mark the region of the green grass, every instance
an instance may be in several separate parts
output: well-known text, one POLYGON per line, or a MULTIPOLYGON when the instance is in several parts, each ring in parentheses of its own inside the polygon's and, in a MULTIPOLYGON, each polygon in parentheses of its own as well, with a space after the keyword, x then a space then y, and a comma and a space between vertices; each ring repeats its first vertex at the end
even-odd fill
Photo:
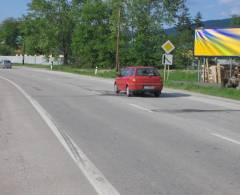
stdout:
POLYGON ((193 70, 172 70, 174 71, 170 71, 169 78, 170 81, 186 81, 197 82, 198 74, 197 76, 197 71, 193 70))
POLYGON ((50 66, 46 65, 31 64, 23 64, 25 65, 19 64, 14 64, 14 66, 19 67, 24 66, 25 67, 38 68, 46 69, 50 69, 50 66))
POLYGON ((54 66, 53 69, 55 71, 59 71, 72 73, 84 75, 95 76, 105 78, 115 78, 116 74, 115 70, 103 69, 98 70, 98 72, 96 76, 95 73, 95 69, 80 69, 76 67, 70 66, 54 66))
MULTIPOLYGON (((218 86, 206 84, 198 84, 197 81, 197 71, 191 70, 172 70, 171 72, 170 70, 169 80, 163 85, 166 87, 177 89, 181 89, 194 92, 221 97, 229 98, 231 99, 240 100, 240 90, 238 90, 230 88, 222 88, 218 86)), ((115 70, 111 70, 107 69, 103 70, 102 69, 98 70, 98 74, 96 75, 94 74, 95 70, 93 69, 82 69, 72 66, 61 65, 57 66, 54 66, 53 69, 55 71, 59 71, 73 73, 82 75, 95 76, 105 78, 115 78, 116 73, 115 70)), ((27 67, 38 68, 50 69, 50 66, 38 65, 23 65, 27 67)), ((161 75, 163 75, 163 71, 161 69, 161 75)), ((19 66, 21 65, 16 65, 19 66)))
POLYGON ((201 84, 199 84, 195 82, 181 82, 167 81, 165 84, 166 87, 177 89, 181 89, 194 92, 210 95, 227 98, 238 100, 240 100, 240 90, 238 90, 231 88, 222 88, 217 86, 213 86, 201 84))

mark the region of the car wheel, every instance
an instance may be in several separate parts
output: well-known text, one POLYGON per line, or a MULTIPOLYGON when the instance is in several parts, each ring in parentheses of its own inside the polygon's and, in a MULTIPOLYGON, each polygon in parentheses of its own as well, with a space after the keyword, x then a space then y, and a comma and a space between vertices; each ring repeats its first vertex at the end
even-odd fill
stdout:
POLYGON ((154 94, 155 97, 159 97, 161 95, 161 91, 155 91, 154 94))
POLYGON ((128 85, 126 88, 126 96, 129 97, 132 95, 130 90, 129 89, 128 85))
POLYGON ((115 82, 114 87, 114 92, 117 94, 119 94, 120 90, 119 90, 117 85, 116 84, 115 82))

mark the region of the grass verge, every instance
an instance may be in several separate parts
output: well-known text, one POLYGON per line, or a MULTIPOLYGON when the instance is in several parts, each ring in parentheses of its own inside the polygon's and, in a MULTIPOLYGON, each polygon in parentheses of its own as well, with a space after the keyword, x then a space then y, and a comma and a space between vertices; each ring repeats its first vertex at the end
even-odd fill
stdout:
POLYGON ((77 67, 67 66, 54 66, 53 69, 55 71, 60 71, 65 72, 78 74, 83 75, 93 76, 105 78, 115 78, 116 74, 115 70, 103 69, 98 70, 98 72, 96 76, 95 73, 95 69, 81 69, 77 67))
POLYGON ((237 100, 240 100, 240 90, 235 89, 231 88, 224 88, 216 86, 207 85, 190 82, 179 82, 169 81, 165 83, 165 86, 170 88, 187 90, 188 91, 200 93, 208 95, 216 96, 221 97, 237 100))
POLYGON ((23 64, 25 65, 19 64, 15 64, 12 66, 19 67, 24 67, 37 68, 46 69, 50 69, 50 66, 46 65, 31 64, 23 64))

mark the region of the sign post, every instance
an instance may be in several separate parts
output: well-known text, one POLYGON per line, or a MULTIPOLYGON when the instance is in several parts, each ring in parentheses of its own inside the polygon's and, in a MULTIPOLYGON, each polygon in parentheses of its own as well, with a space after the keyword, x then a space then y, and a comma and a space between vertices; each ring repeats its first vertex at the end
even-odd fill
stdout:
POLYGON ((162 62, 164 66, 164 81, 168 80, 169 76, 170 69, 170 65, 174 64, 173 63, 173 56, 174 55, 170 54, 175 48, 175 47, 171 42, 170 40, 166 41, 162 46, 162 48, 165 52, 165 54, 163 54, 162 61, 162 62), (168 70, 167 77, 166 79, 166 70, 168 70))

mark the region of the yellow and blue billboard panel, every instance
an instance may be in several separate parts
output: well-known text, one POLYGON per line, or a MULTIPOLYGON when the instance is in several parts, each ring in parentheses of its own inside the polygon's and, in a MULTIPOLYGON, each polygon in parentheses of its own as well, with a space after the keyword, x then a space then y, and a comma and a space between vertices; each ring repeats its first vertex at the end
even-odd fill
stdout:
POLYGON ((240 28, 231 28, 227 29, 199 29, 195 31, 195 36, 194 55, 197 56, 202 56, 206 57, 211 56, 220 56, 218 57, 224 56, 222 57, 228 56, 232 57, 236 56, 240 56, 240 28))

